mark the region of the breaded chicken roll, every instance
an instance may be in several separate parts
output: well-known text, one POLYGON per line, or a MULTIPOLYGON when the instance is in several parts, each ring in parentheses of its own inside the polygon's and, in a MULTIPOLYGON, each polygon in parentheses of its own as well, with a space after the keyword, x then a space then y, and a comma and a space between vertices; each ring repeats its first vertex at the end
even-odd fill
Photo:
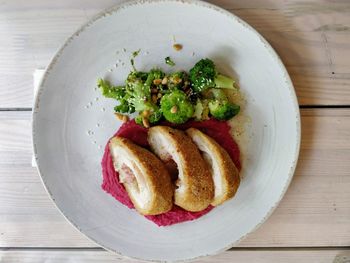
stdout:
POLYGON ((211 205, 216 206, 221 204, 234 196, 238 188, 240 183, 240 179, 239 172, 232 160, 226 151, 213 139, 207 135, 198 130, 194 128, 190 128, 185 132, 190 136, 192 140, 197 146, 201 152, 202 155, 205 160, 210 168, 214 184, 214 198, 211 205))
POLYGON ((155 215, 167 212, 172 208, 173 187, 172 185, 170 176, 163 163, 151 152, 133 143, 127 139, 119 137, 115 137, 110 140, 109 146, 115 169, 119 174, 119 180, 124 186, 129 196, 137 211, 144 215, 155 215))
POLYGON ((197 147, 187 135, 182 131, 163 126, 156 126, 149 129, 148 136, 148 141, 152 149, 157 156, 165 162, 168 162, 171 158, 177 164, 178 172, 178 178, 175 183, 176 187, 174 198, 175 204, 188 211, 200 211, 208 207, 212 200, 214 193, 213 181, 210 172, 197 147))

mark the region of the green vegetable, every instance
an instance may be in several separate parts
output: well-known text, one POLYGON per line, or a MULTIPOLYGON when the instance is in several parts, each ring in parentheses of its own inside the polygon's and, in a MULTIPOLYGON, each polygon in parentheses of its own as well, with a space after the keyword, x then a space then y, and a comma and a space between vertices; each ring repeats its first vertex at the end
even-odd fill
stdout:
POLYGON ((193 106, 189 100, 188 99, 185 93, 179 90, 175 90, 172 92, 164 95, 161 100, 160 105, 161 103, 161 109, 166 120, 170 122, 178 124, 185 123, 188 119, 192 117, 194 111, 193 106))
POLYGON ((176 65, 169 56, 165 58, 165 62, 167 65, 174 66, 176 65))
POLYGON ((146 79, 145 85, 151 87, 153 83, 154 80, 160 80, 164 78, 165 74, 164 72, 159 69, 152 69, 148 74, 147 81, 146 79))
POLYGON ((135 117, 135 123, 142 126, 143 124, 143 119, 142 115, 139 115, 135 117))
POLYGON ((238 114, 240 110, 240 106, 232 103, 228 101, 227 97, 223 91, 219 89, 212 89, 208 91, 210 92, 208 93, 212 95, 212 97, 209 102, 208 107, 209 105, 210 114, 215 118, 219 120, 228 120, 238 114))
POLYGON ((137 50, 132 53, 132 57, 134 57, 134 58, 139 55, 139 54, 141 50, 140 48, 139 50, 137 50))
POLYGON ((210 88, 223 88, 234 89, 233 85, 235 82, 234 80, 226 76, 219 74, 216 69, 213 61, 207 58, 206 59, 202 59, 196 63, 190 71, 190 80, 192 84, 193 90, 198 93, 206 90, 210 88))
POLYGON ((228 120, 230 119, 239 113, 240 109, 240 106, 226 101, 226 102, 225 102, 217 100, 209 102, 209 108, 211 115, 215 118, 219 120, 228 120))
POLYGON ((159 109, 155 111, 151 113, 151 114, 148 118, 150 123, 152 124, 156 124, 158 122, 162 119, 163 115, 162 111, 159 109))
POLYGON ((149 74, 142 72, 131 72, 128 76, 126 82, 126 91, 129 96, 128 102, 134 107, 135 111, 153 110, 157 110, 159 108, 151 100, 151 89, 147 82, 149 74))
POLYGON ((125 88, 124 86, 112 86, 109 81, 104 80, 102 79, 98 79, 97 84, 103 96, 107 98, 111 98, 119 100, 123 98, 124 97, 126 93, 125 88))
POLYGON ((167 76, 168 82, 167 81, 168 88, 169 90, 180 89, 184 86, 186 81, 188 80, 188 76, 186 72, 182 71, 178 71, 180 72, 175 72, 167 76))
MULTIPOLYGON (((162 114, 161 110, 159 110, 152 112, 147 118, 150 124, 155 124, 159 122, 162 118, 163 115, 162 114)), ((138 124, 143 126, 143 119, 146 117, 143 117, 142 113, 135 117, 135 122, 138 124)))
MULTIPOLYGON (((132 54, 132 58, 130 60, 131 66, 132 64, 133 71, 135 72, 137 71, 135 67, 135 59, 139 54, 141 50, 141 49, 138 50, 133 52, 132 54)), ((125 49, 124 53, 126 51, 125 49)))
POLYGON ((131 105, 125 100, 121 100, 119 105, 115 106, 114 108, 115 112, 124 113, 133 113, 135 112, 135 108, 131 105))
MULTIPOLYGON (((164 118, 169 122, 178 124, 185 123, 188 119, 193 118, 199 121, 208 120, 209 116, 221 120, 228 120, 237 114, 240 110, 239 106, 229 102, 228 98, 222 88, 229 88, 233 89, 233 79, 222 75, 216 71, 214 63, 209 59, 202 59, 191 69, 189 74, 183 71, 174 72, 166 75, 161 69, 156 68, 146 72, 138 71, 134 68, 126 78, 124 86, 114 86, 106 80, 99 79, 97 84, 104 97, 115 99, 118 103, 114 108, 115 112, 124 114, 138 112, 139 114, 135 119, 136 123, 147 126, 156 124, 164 118)), ((140 50, 132 52, 132 63, 134 63, 134 58, 139 54, 140 50)), ((175 65, 170 57, 166 57, 166 63, 170 65, 175 65)))

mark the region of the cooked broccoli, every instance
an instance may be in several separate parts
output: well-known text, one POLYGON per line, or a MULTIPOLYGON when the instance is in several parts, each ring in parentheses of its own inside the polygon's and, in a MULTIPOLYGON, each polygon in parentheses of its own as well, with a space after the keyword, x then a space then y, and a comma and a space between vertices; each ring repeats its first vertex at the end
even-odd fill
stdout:
POLYGON ((152 69, 148 74, 148 76, 146 80, 145 85, 151 87, 152 84, 158 85, 161 84, 161 80, 164 78, 165 74, 164 72, 159 69, 152 69), (155 83, 155 80, 159 81, 159 83, 155 83))
POLYGON ((134 107, 135 111, 153 110, 157 110, 158 108, 151 100, 151 90, 150 85, 146 84, 149 74, 141 72, 131 72, 128 77, 126 81, 126 91, 129 96, 128 102, 134 107))
POLYGON ((161 110, 157 110, 153 112, 148 116, 143 116, 143 114, 141 113, 137 116, 135 118, 135 122, 138 124, 142 126, 144 126, 144 118, 146 118, 150 124, 155 124, 160 121, 163 115, 162 114, 161 110))
POLYGON ((114 108, 115 112, 124 113, 133 113, 135 112, 135 108, 131 105, 129 103, 127 100, 122 99, 122 101, 121 99, 119 105, 115 106, 114 108))
POLYGON ((214 100, 216 101, 213 101, 209 102, 209 108, 211 115, 215 118, 219 120, 228 120, 230 119, 239 113, 240 110, 240 106, 226 101, 214 100))
MULTIPOLYGON (((164 118, 170 122, 178 124, 185 123, 188 119, 193 118, 197 120, 207 120, 211 116, 216 119, 223 120, 229 119, 238 113, 240 109, 238 105, 230 103, 225 93, 222 88, 233 88, 234 81, 230 78, 222 75, 218 73, 213 62, 209 59, 202 59, 196 63, 189 73, 182 71, 174 72, 166 75, 161 69, 154 68, 148 72, 142 72, 135 69, 128 75, 124 86, 113 86, 108 81, 101 79, 98 80, 98 86, 104 96, 108 98, 112 98, 118 101, 118 105, 114 109, 116 112, 124 114, 138 112, 139 114, 135 119, 136 123, 140 124, 147 127, 158 122, 164 118)), ((171 58, 167 56, 166 64, 173 65, 171 58)), ((139 51, 132 53, 132 60, 137 56, 139 51)))
POLYGON ((160 121, 163 115, 162 111, 159 109, 157 110, 153 112, 152 112, 148 118, 150 123, 153 124, 154 124, 160 121))
POLYGON ((119 100, 123 98, 124 97, 126 93, 125 88, 124 86, 112 86, 109 81, 105 80, 104 80, 100 78, 97 82, 97 86, 98 86, 103 96, 107 98, 111 98, 119 100))
POLYGON ((210 88, 224 88, 233 89, 235 81, 229 77, 223 75, 217 72, 214 62, 207 58, 201 60, 197 62, 191 70, 189 75, 192 85, 194 91, 199 93, 206 90, 210 88))
POLYGON ((190 118, 193 116, 193 106, 189 100, 188 99, 185 93, 179 90, 175 90, 172 92, 164 95, 161 100, 160 102, 161 106, 161 109, 166 120, 170 122, 180 124, 185 122, 190 118))
POLYGON ((240 106, 232 103, 228 101, 227 97, 223 91, 219 89, 211 89, 207 92, 210 93, 212 97, 209 102, 208 107, 209 105, 210 114, 215 118, 219 120, 226 120, 230 119, 239 113, 240 109, 240 106))
POLYGON ((167 76, 167 81, 168 89, 172 90, 177 89, 178 89, 182 88, 185 84, 185 83, 188 79, 188 75, 183 71, 178 71, 180 72, 175 72, 167 76))

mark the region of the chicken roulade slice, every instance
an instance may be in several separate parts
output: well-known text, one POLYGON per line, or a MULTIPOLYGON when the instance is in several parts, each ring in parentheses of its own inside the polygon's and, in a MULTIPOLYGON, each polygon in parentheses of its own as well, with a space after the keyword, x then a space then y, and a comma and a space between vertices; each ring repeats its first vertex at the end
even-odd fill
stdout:
POLYGON ((163 163, 151 152, 133 143, 127 139, 119 137, 115 137, 110 140, 109 146, 115 169, 119 174, 119 179, 127 191, 129 196, 137 211, 144 215, 155 215, 167 212, 172 208, 173 187, 172 185, 170 176, 163 163))
POLYGON ((188 211, 196 212, 207 208, 213 199, 214 192, 213 181, 210 172, 197 147, 187 135, 182 131, 163 126, 156 126, 149 129, 148 136, 148 141, 155 154, 163 161, 167 163, 172 160, 176 163, 178 172, 178 177, 175 183, 176 187, 174 198, 175 204, 188 211))
POLYGON ((233 197, 237 191, 240 183, 240 179, 239 172, 232 160, 226 151, 213 139, 207 135, 198 130, 194 128, 191 128, 185 131, 191 138, 193 142, 197 145, 204 159, 207 163, 210 168, 214 184, 214 198, 210 205, 216 206, 221 204, 227 200, 233 197))

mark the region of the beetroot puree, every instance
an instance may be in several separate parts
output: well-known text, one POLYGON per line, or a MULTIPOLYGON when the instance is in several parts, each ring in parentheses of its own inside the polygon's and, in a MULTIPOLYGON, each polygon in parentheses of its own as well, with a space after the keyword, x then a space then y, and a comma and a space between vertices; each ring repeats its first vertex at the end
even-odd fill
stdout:
MULTIPOLYGON (((230 127, 228 123, 215 120, 209 120, 201 122, 190 121, 185 124, 176 126, 176 128, 184 130, 191 127, 197 128, 217 141, 228 153, 239 170, 241 167, 239 156, 240 154, 238 146, 230 134, 230 127)), ((119 174, 115 172, 112 159, 110 154, 108 142, 107 143, 101 165, 102 165, 103 179, 102 188, 120 202, 130 208, 134 208, 134 207, 126 191, 123 186, 119 181, 119 174)), ((214 207, 210 206, 201 212, 189 212, 175 205, 174 205, 171 211, 163 214, 152 216, 144 216, 159 226, 166 226, 182 222, 196 219, 209 212, 214 207)), ((132 120, 124 124, 123 124, 114 136, 118 136, 130 139, 135 143, 146 148, 148 147, 147 136, 147 129, 142 127, 132 120)))

